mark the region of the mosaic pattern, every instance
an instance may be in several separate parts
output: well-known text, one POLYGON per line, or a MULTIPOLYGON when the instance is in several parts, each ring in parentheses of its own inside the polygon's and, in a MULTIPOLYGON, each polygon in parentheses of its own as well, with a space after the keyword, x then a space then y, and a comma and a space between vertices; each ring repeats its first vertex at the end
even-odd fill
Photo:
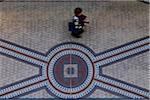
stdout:
POLYGON ((0 98, 14 98, 19 97, 38 90, 42 88, 46 89, 49 94, 55 97, 62 98, 82 98, 91 94, 97 87, 103 90, 105 90, 116 95, 122 96, 126 98, 144 98, 149 99, 149 90, 133 85, 105 75, 102 72, 102 68, 123 60, 140 54, 149 51, 149 38, 148 36, 133 41, 117 47, 110 49, 100 53, 96 53, 86 46, 82 44, 70 42, 60 44, 56 46, 51 49, 45 54, 23 47, 5 40, 0 39, 0 54, 20 61, 26 63, 30 64, 40 69, 39 75, 34 76, 6 86, 0 88, 0 98))

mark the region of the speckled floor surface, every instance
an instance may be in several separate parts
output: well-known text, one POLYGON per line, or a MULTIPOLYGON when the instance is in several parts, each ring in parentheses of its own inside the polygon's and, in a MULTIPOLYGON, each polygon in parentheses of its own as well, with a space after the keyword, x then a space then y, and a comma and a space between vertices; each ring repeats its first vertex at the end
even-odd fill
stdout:
MULTIPOLYGON (((148 56, 149 52, 145 49, 147 45, 147 40, 149 33, 149 5, 141 2, 133 1, 102 1, 100 2, 0 2, 0 36, 1 44, 0 53, 1 51, 0 60, 0 98, 12 98, 16 97, 23 98, 52 98, 56 97, 65 98, 74 98, 75 96, 83 98, 148 98, 149 84, 149 67, 148 56), (18 54, 18 51, 22 52, 32 49, 34 53, 37 51, 43 54, 47 52, 53 47, 57 45, 62 43, 69 42, 74 43, 74 42, 87 46, 84 48, 90 48, 96 54, 98 54, 112 48, 114 48, 127 43, 131 47, 135 42, 129 43, 138 39, 139 44, 137 43, 138 47, 133 52, 134 57, 123 52, 122 56, 125 58, 105 66, 103 66, 100 61, 94 65, 100 67, 101 72, 97 72, 97 68, 95 73, 102 74, 110 79, 124 85, 119 85, 115 86, 116 90, 111 87, 107 88, 100 83, 93 82, 94 86, 101 87, 94 89, 90 90, 92 87, 87 87, 87 91, 91 91, 89 93, 83 92, 75 94, 57 94, 58 91, 54 92, 51 89, 48 82, 42 83, 41 84, 25 88, 26 87, 25 83, 20 84, 20 83, 28 80, 24 80, 30 77, 33 77, 38 74, 40 69, 38 67, 34 67, 34 62, 26 60, 22 56, 22 54, 18 54), (76 7, 82 7, 90 22, 90 24, 85 27, 86 31, 82 34, 82 38, 75 38, 71 36, 68 30, 67 23, 70 21, 73 14, 73 9, 76 7), (12 50, 7 48, 13 48, 12 46, 16 46, 14 48, 17 52, 11 55, 12 50), (22 51, 16 48, 24 48, 22 51), (122 86, 121 90, 116 86, 122 86), (45 87, 49 89, 47 89, 40 87, 45 87), (141 42, 146 44, 140 44, 141 42), (9 84, 14 84, 10 86, 9 84), (144 50, 140 51, 137 50, 144 50)), ((102 55, 98 55, 90 59, 98 59, 102 55)), ((127 53, 134 49, 127 49, 127 53)), ((117 57, 115 53, 112 53, 113 56, 117 57)), ((39 65, 43 63, 37 62, 39 65)), ((119 55, 122 53, 122 52, 117 54, 119 55)), ((45 60, 46 58, 40 58, 45 60)), ((116 59, 121 59, 119 58, 113 58, 116 59)), ((114 85, 113 82, 109 81, 114 85)), ((26 84, 31 85, 27 82, 26 84)), ((70 90, 71 92, 74 90, 70 90)))

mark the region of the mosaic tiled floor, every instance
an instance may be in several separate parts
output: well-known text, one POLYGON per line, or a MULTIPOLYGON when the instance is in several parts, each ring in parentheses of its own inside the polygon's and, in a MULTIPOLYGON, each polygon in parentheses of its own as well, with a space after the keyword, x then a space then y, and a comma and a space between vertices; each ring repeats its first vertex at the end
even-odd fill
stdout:
POLYGON ((15 2, 0 2, 0 76, 0 98, 74 98, 142 98, 149 99, 149 63, 148 59, 149 49, 149 5, 141 2, 133 1, 111 1, 89 2, 74 2, 70 1, 64 2, 15 2), (86 26, 86 31, 83 33, 82 38, 73 38, 68 31, 67 25, 72 15, 73 9, 78 6, 83 8, 85 14, 89 17, 90 24, 86 26))

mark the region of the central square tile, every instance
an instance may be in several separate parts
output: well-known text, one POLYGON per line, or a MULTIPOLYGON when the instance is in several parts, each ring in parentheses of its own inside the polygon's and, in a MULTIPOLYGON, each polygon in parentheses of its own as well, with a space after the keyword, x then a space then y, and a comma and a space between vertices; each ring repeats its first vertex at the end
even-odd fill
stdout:
POLYGON ((78 76, 78 64, 64 64, 64 78, 77 78, 78 76))

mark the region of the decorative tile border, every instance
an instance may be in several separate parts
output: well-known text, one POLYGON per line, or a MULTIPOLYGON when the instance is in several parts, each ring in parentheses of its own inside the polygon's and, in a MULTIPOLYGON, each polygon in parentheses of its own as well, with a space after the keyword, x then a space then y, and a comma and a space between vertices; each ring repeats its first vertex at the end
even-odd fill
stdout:
MULTIPOLYGON (((59 44, 56 46, 52 48, 46 53, 44 54, 34 50, 24 47, 18 45, 2 39, 0 39, 0 54, 32 65, 37 67, 41 69, 40 70, 39 75, 37 75, 33 77, 2 87, 0 87, 0 98, 14 98, 25 95, 32 92, 36 91, 42 88, 47 89, 48 93, 59 98, 82 98, 90 94, 98 87, 103 90, 105 90, 111 93, 129 98, 144 98, 148 99, 149 97, 149 90, 133 85, 117 79, 107 76, 102 73, 102 68, 104 67, 131 57, 141 54, 141 53, 149 51, 149 37, 147 36, 148 37, 141 38, 125 44, 105 51, 97 54, 92 50, 86 46, 82 44, 70 42, 59 44), (58 76, 63 74, 58 74, 54 73, 55 64, 66 55, 70 55, 69 58, 65 58, 61 64, 60 62, 60 66, 63 66, 63 64, 71 64, 75 63, 79 65, 84 63, 80 63, 82 62, 86 62, 85 68, 87 68, 87 76, 80 86, 74 87, 73 88, 73 83, 70 83, 70 87, 67 87, 61 84, 65 79, 60 79, 63 81, 57 82, 56 79, 55 74, 58 76), (76 56, 80 57, 79 61, 73 59, 76 56), (69 60, 71 62, 65 62, 69 60)), ((82 76, 79 76, 74 82, 78 83, 77 82, 78 79, 82 79, 82 76)), ((68 80, 73 81, 72 77, 68 80)), ((79 72, 82 74, 81 75, 85 73, 79 72)), ((63 73, 63 71, 60 72, 63 73)))

